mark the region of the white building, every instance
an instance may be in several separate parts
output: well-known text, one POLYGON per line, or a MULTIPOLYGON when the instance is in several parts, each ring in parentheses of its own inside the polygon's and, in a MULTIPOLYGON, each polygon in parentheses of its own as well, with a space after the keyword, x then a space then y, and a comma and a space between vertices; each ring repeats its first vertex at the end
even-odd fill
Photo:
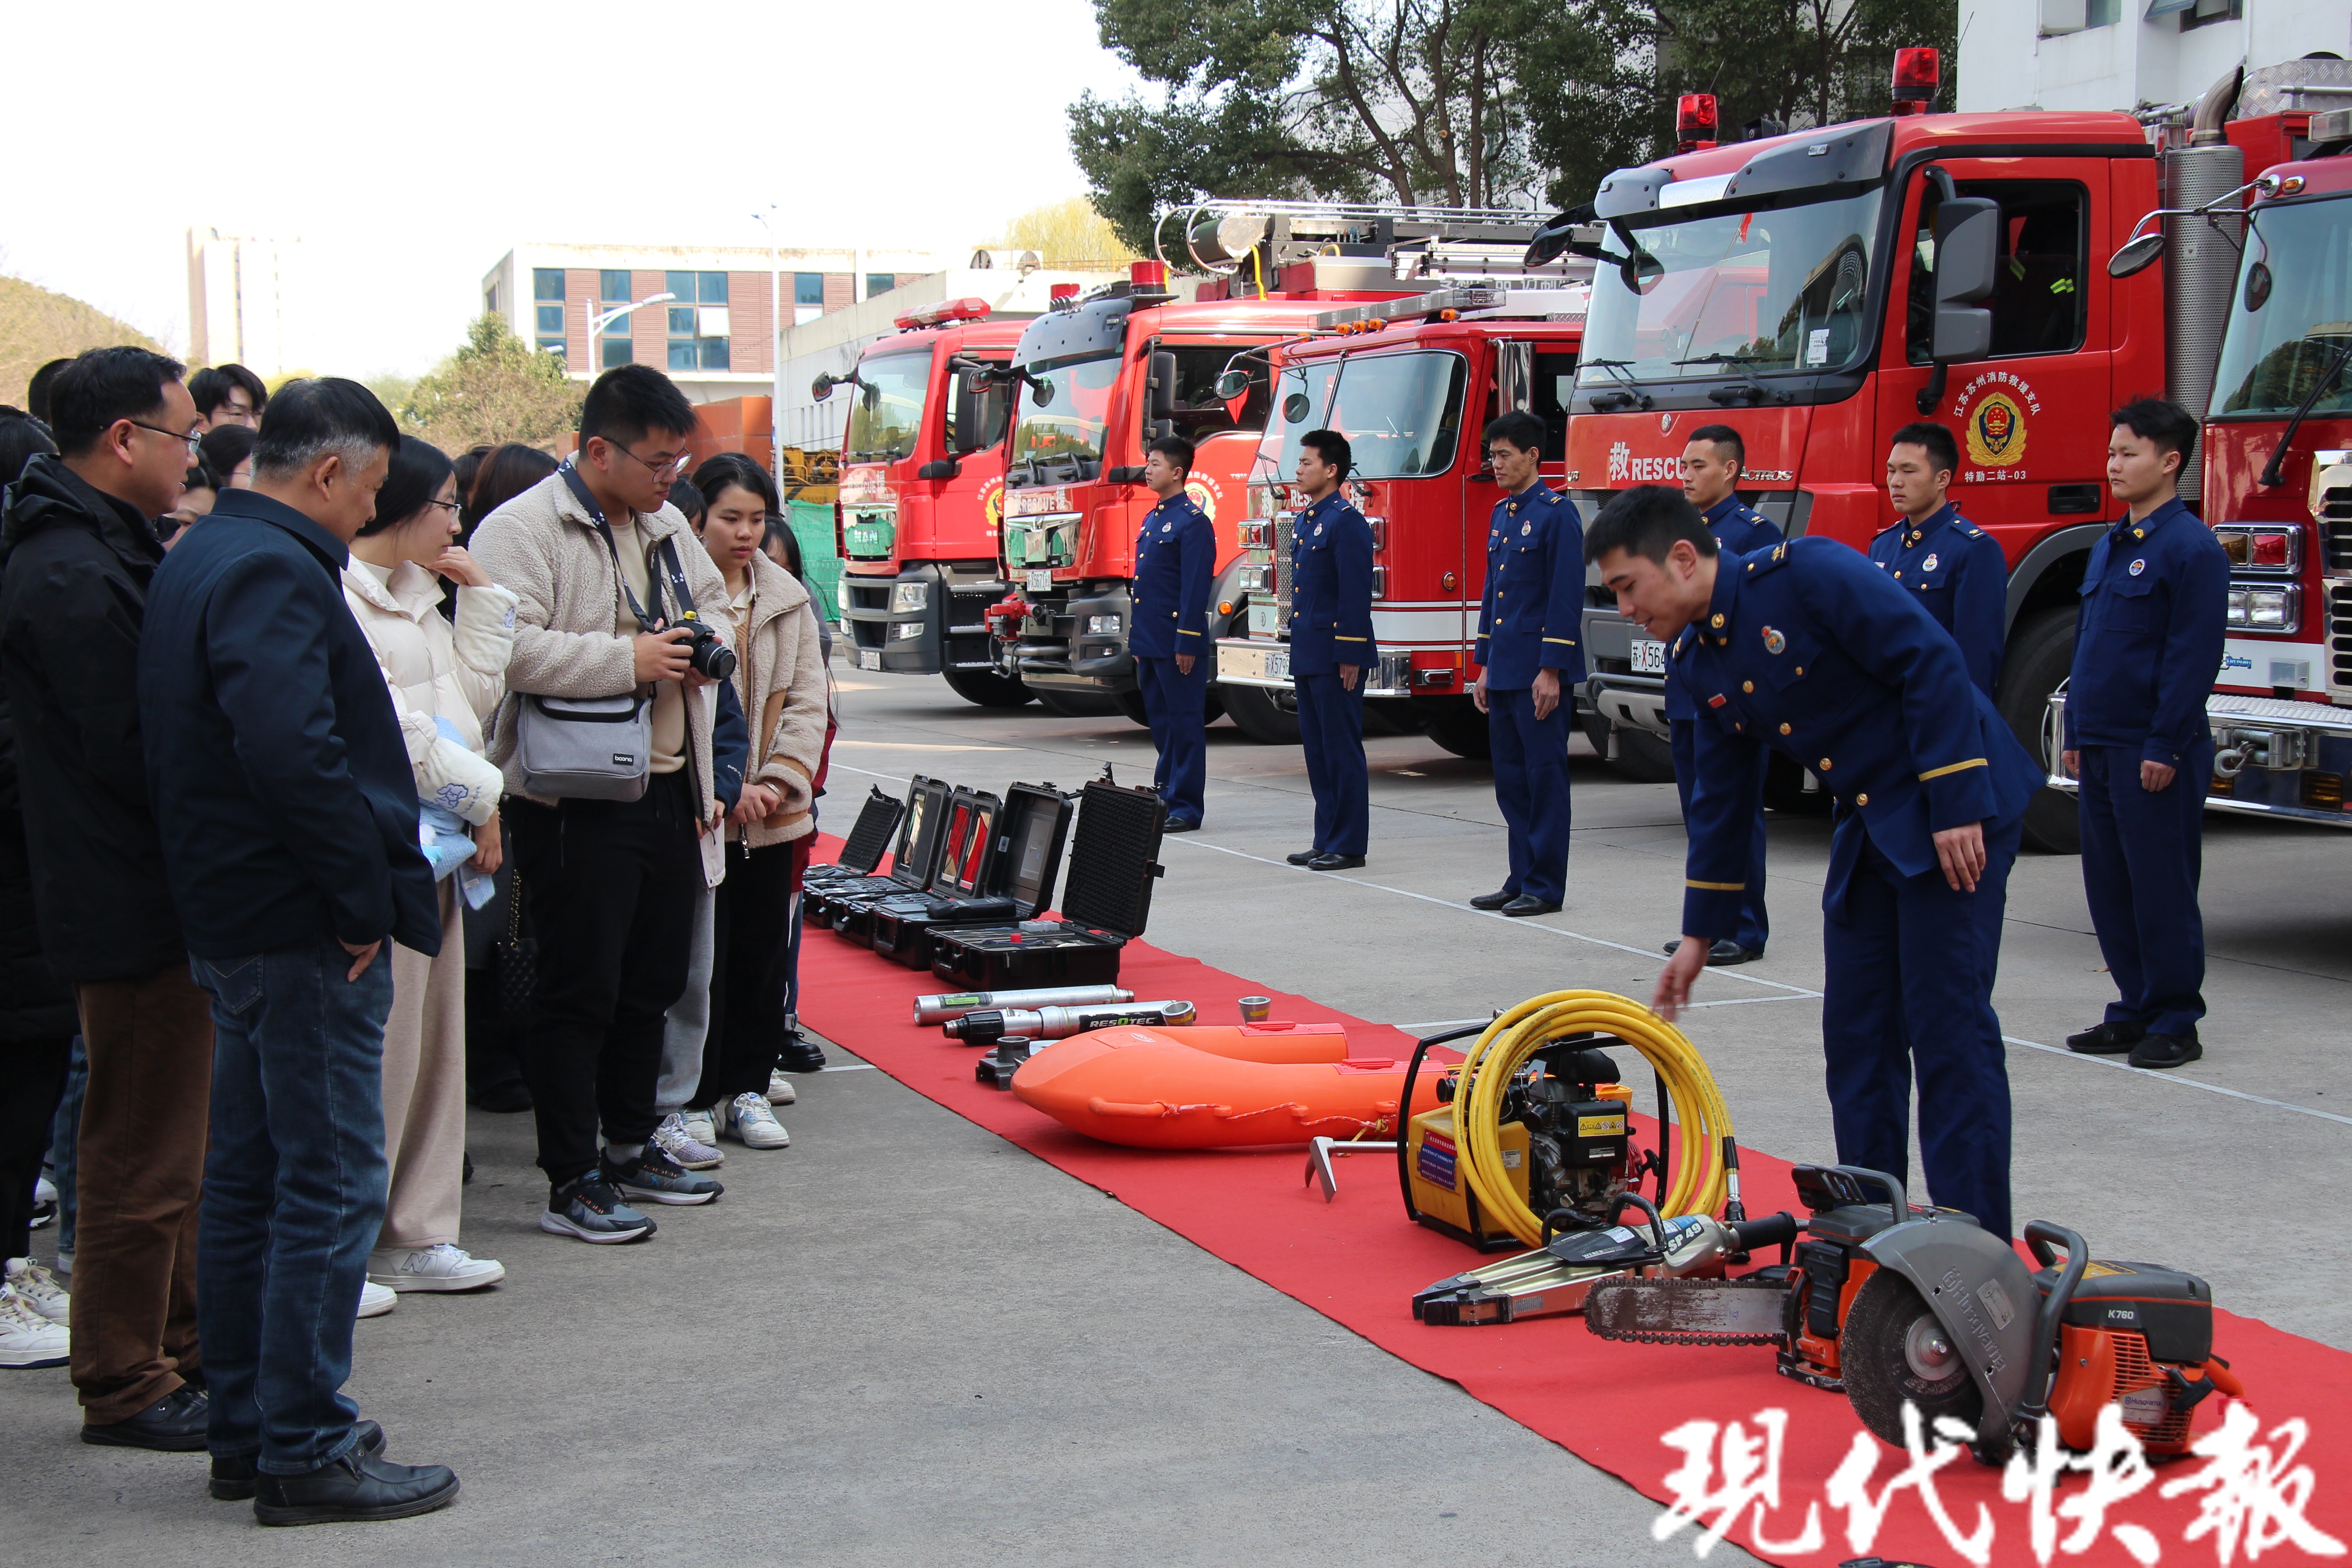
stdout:
MULTIPOLYGON (((2235 65, 2253 70, 2318 53, 2352 54, 2352 9, 2341 0, 1960 0, 1956 109, 1970 111, 2032 107, 2048 110, 2127 110, 2141 106, 2192 103, 2235 65)), ((2271 104, 2257 110, 2352 107, 2352 67, 2347 67, 2339 88, 2305 88, 2300 101, 2271 104)))
POLYGON ((190 312, 190 362, 197 365, 240 363, 268 380, 295 371, 321 369, 327 361, 318 334, 320 324, 332 320, 331 303, 317 276, 320 269, 300 237, 228 237, 209 226, 186 231, 190 312))

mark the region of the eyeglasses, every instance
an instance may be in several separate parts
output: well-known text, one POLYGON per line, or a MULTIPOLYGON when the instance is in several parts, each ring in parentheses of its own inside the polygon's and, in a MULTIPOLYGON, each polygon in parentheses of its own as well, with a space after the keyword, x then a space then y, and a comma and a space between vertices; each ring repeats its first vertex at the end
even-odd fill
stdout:
POLYGON ((424 503, 425 507, 444 509, 454 517, 459 515, 462 503, 456 501, 445 501, 437 500, 429 500, 424 503))
POLYGON ((139 428, 159 434, 163 434, 175 440, 183 442, 190 455, 196 455, 200 452, 201 432, 176 432, 134 420, 127 421, 139 428))
POLYGON ((676 480, 690 458, 691 453, 680 453, 658 464, 628 450, 625 446, 607 441, 608 447, 626 455, 645 468, 656 478, 666 481, 676 480))

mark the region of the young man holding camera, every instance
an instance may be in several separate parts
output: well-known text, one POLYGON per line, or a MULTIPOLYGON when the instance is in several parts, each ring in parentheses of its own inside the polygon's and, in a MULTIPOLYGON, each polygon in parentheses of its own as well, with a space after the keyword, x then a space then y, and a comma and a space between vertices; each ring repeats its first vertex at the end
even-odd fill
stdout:
POLYGON ((701 1205, 719 1195, 720 1184, 681 1168, 652 1142, 665 1013, 685 989, 696 899, 719 851, 709 686, 731 671, 732 652, 706 625, 680 624, 689 605, 714 612, 727 604, 723 580, 667 497, 698 421, 691 404, 659 371, 635 364, 607 371, 592 387, 583 406, 580 449, 563 468, 484 519, 469 548, 493 579, 519 595, 514 649, 489 755, 508 771, 507 833, 539 949, 533 1013, 523 1061, 534 1102, 541 1166, 552 1187, 541 1228, 596 1244, 635 1241, 656 1229, 631 1204, 701 1205), (517 740, 530 698, 606 700, 633 693, 650 704, 650 756, 636 798, 550 798, 528 790, 517 740))

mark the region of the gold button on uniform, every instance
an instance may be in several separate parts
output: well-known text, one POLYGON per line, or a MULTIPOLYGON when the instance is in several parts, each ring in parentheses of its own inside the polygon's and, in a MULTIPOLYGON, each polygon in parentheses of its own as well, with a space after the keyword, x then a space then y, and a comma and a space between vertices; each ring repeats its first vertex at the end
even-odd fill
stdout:
POLYGON ((1720 612, 1711 616, 1710 626, 1716 629, 1720 629, 1726 625, 1726 618, 1720 612))
POLYGON ((1856 806, 1867 806, 1869 797, 1865 792, 1856 796, 1856 806))
POLYGON ((1780 732, 1784 735, 1791 734, 1791 727, 1788 722, 1783 722, 1780 727, 1780 732))
POLYGON ((1819 767, 1821 771, 1830 771, 1833 764, 1831 759, 1825 757, 1820 760, 1819 767))
POLYGON ((1742 682, 1743 692, 1752 694, 1755 689, 1752 680, 1742 682))

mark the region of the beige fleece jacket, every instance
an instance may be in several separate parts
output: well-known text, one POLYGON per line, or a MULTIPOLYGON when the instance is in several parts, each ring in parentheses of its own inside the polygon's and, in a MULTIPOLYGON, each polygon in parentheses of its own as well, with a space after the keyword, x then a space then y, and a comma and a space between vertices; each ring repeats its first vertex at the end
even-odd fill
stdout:
POLYGON ((817 627, 804 586, 760 551, 751 556, 751 604, 738 641, 737 693, 748 720, 753 726, 753 756, 748 780, 775 787, 782 793, 777 812, 738 832, 749 847, 756 848, 795 839, 814 831, 812 780, 820 763, 826 721, 827 679, 817 627))
MULTIPOLYGON (((481 522, 468 550, 496 582, 517 595, 513 651, 507 670, 508 695, 494 716, 488 754, 506 773, 509 794, 524 795, 514 754, 516 718, 523 693, 581 699, 618 696, 636 689, 633 638, 614 634, 623 602, 613 554, 559 473, 507 502, 481 522)), ((730 642, 724 581, 679 511, 666 504, 656 514, 636 513, 636 525, 649 545, 671 537, 697 608, 730 642)), ((718 808, 712 787, 710 701, 686 702, 689 763, 705 820, 718 808)), ((712 862, 723 863, 719 834, 707 834, 702 842, 707 872, 716 880, 712 862)))

